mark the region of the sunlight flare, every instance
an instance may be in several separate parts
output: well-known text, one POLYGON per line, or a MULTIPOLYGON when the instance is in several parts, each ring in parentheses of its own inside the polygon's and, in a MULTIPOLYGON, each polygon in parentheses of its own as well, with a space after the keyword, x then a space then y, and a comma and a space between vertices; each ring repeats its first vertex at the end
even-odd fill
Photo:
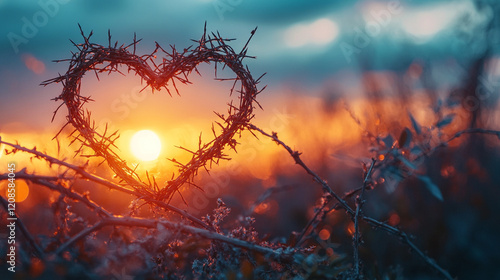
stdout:
POLYGON ((161 142, 157 134, 150 130, 142 130, 135 133, 131 139, 130 144, 130 148, 133 155, 138 159, 142 161, 151 161, 157 159, 161 151, 161 142))

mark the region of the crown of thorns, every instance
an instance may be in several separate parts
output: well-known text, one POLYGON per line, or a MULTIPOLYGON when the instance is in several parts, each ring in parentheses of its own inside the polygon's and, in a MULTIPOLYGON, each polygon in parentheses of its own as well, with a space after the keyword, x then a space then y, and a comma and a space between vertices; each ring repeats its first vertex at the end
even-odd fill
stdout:
POLYGON ((80 154, 85 146, 91 148, 94 152, 92 156, 101 157, 121 180, 145 195, 154 195, 157 199, 170 201, 174 194, 179 192, 180 187, 186 184, 199 188, 192 180, 202 166, 207 170, 221 159, 230 159, 223 151, 228 146, 232 149, 236 148, 237 142, 234 138, 249 126, 255 105, 260 106, 255 98, 265 87, 258 91, 257 86, 262 76, 257 79, 253 78, 247 66, 242 63, 243 59, 251 56, 247 56, 248 45, 256 30, 255 28, 242 50, 238 53, 226 43, 233 39, 225 39, 218 33, 207 34, 206 25, 201 40, 191 40, 197 44, 185 49, 181 52, 177 51, 174 46, 170 46, 170 52, 165 50, 157 43, 155 50, 149 55, 136 55, 136 46, 141 40, 134 39, 131 44, 118 46, 117 42, 111 44, 111 36, 108 30, 108 39, 109 43, 107 47, 90 42, 92 31, 87 37, 80 26, 80 30, 84 43, 77 44, 71 41, 78 51, 73 53, 70 59, 57 60, 56 62, 69 62, 67 73, 41 83, 45 85, 61 82, 63 86, 62 93, 53 100, 62 102, 53 114, 55 115, 61 106, 66 105, 68 110, 67 121, 58 134, 69 124, 75 129, 71 134, 74 138, 71 143, 77 141, 81 144, 74 154, 80 154), (228 103, 228 112, 226 116, 216 113, 219 119, 212 124, 213 140, 203 144, 200 136, 198 150, 192 151, 185 149, 192 154, 191 159, 184 164, 172 159, 178 168, 178 174, 167 182, 165 186, 160 186, 147 175, 147 180, 142 180, 136 172, 115 151, 116 147, 115 142, 119 136, 118 131, 108 133, 106 125, 102 133, 98 133, 96 124, 91 118, 91 112, 83 107, 87 102, 92 101, 89 97, 82 96, 80 92, 82 78, 88 71, 93 71, 99 80, 99 74, 117 72, 123 74, 118 67, 123 66, 127 67, 127 72, 133 72, 154 91, 164 89, 171 95, 172 89, 180 96, 176 83, 190 84, 188 77, 193 71, 200 74, 197 67, 200 63, 215 63, 216 80, 228 80, 217 78, 217 65, 221 64, 222 68, 229 67, 237 77, 230 79, 234 81, 230 94, 236 91, 239 95, 239 104, 228 103), (163 57, 161 63, 156 62, 158 56, 163 57))

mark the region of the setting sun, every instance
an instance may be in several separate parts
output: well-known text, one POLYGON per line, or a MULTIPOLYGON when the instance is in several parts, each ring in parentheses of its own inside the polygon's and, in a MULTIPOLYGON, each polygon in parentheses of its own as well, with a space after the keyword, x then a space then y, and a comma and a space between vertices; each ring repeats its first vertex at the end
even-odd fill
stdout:
MULTIPOLYGON (((29 187, 25 180, 17 179, 19 180, 15 180, 15 202, 17 203, 22 202, 28 197, 29 193, 29 187)), ((7 198, 8 194, 8 190, 7 192, 8 186, 9 181, 0 181, 4 183, 0 183, 0 190, 3 189, 3 193, 7 198)))
POLYGON ((131 139, 130 144, 130 148, 133 155, 138 159, 142 161, 151 161, 157 159, 160 153, 161 149, 161 142, 157 134, 152 131, 148 130, 142 130, 135 133, 131 139))

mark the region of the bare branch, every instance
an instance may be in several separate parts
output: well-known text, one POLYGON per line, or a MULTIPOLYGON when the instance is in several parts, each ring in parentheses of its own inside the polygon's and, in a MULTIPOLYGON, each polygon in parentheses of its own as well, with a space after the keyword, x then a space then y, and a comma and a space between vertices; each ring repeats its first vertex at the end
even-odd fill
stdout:
MULTIPOLYGON (((46 258, 45 257, 45 254, 41 248, 39 247, 34 238, 28 230, 22 221, 17 215, 18 214, 14 213, 15 222, 21 232, 27 240, 30 245, 33 249, 36 255, 42 259, 46 258)), ((0 196, 0 202, 4 208, 7 213, 8 213, 8 202, 4 197, 0 196)))
POLYGON ((70 246, 77 241, 87 236, 87 235, 104 227, 109 226, 139 227, 150 228, 158 228, 159 224, 170 230, 178 230, 184 233, 200 236, 211 240, 218 241, 232 245, 236 247, 263 254, 271 259, 289 262, 293 261, 292 255, 282 250, 277 250, 234 238, 204 229, 193 227, 188 225, 180 224, 165 220, 161 220, 145 219, 129 217, 120 217, 114 216, 112 217, 107 217, 92 226, 85 229, 75 235, 59 247, 55 252, 55 254, 60 254, 66 250, 70 246))
POLYGON ((259 128, 252 124, 250 124, 249 127, 250 129, 255 130, 266 136, 271 138, 274 141, 286 149, 291 156, 294 160, 296 164, 300 165, 308 174, 312 176, 314 180, 322 186, 324 191, 331 195, 341 204, 345 211, 351 215, 354 215, 354 211, 340 196, 336 194, 326 182, 318 175, 314 172, 304 163, 300 157, 301 153, 297 151, 293 151, 289 146, 279 139, 276 133, 274 133, 271 135, 265 132, 259 128))
MULTIPOLYGON (((324 191, 332 195, 338 202, 340 207, 344 209, 349 216, 354 220, 355 213, 349 205, 332 190, 330 186, 308 167, 300 158, 300 153, 292 150, 289 146, 279 139, 276 133, 269 134, 254 125, 250 125, 249 128, 255 130, 268 137, 286 149, 293 159, 298 164, 317 182, 322 185, 324 191)), ((453 279, 447 271, 442 268, 431 258, 425 254, 409 239, 407 234, 387 224, 366 216, 362 216, 361 218, 376 228, 379 228, 387 232, 400 237, 402 241, 415 251, 426 263, 435 269, 448 279, 453 279)))
POLYGON ((353 238, 354 256, 354 265, 355 277, 360 277, 360 268, 359 249, 360 241, 359 222, 359 218, 364 202, 364 194, 374 166, 376 162, 376 160, 372 158, 372 162, 368 170, 365 175, 362 187, 361 194, 357 196, 356 201, 356 210, 354 218, 354 225, 355 229, 353 238))
POLYGON ((60 160, 45 154, 34 149, 30 149, 14 144, 0 140, 0 144, 4 144, 12 147, 17 150, 33 154, 37 157, 45 160, 51 164, 55 164, 67 167, 73 170, 83 178, 87 179, 94 182, 105 186, 111 189, 119 191, 128 194, 133 195, 139 198, 148 202, 153 203, 163 208, 178 214, 187 218, 194 223, 207 229, 211 229, 204 222, 185 211, 161 201, 157 200, 151 195, 147 195, 138 192, 134 190, 128 189, 124 187, 100 177, 89 173, 83 168, 60 160))

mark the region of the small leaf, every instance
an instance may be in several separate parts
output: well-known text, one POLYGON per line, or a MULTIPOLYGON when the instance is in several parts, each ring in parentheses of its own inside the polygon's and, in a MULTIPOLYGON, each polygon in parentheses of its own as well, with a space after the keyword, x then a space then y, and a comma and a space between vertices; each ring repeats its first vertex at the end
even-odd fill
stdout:
POLYGON ((399 156, 401 157, 398 157, 403 163, 404 164, 409 168, 413 170, 416 170, 417 168, 418 167, 403 156, 399 156))
POLYGON ((462 92, 459 90, 453 90, 450 94, 448 98, 446 100, 446 106, 450 108, 456 107, 457 106, 461 104, 461 96, 463 96, 463 92, 462 92))
POLYGON ((413 127, 415 131, 418 134, 416 135, 420 135, 421 134, 421 130, 420 126, 414 118, 411 113, 408 113, 413 127))
POLYGON ((409 129, 405 127, 405 128, 402 132, 398 140, 398 142, 399 148, 408 147, 411 142, 412 138, 412 134, 410 130, 409 129))
POLYGON ((396 189, 401 181, 402 181, 401 176, 397 175, 388 174, 383 177, 385 177, 385 181, 384 183, 385 189, 387 192, 388 193, 393 193, 396 189))
POLYGON ((394 142, 394 141, 393 137, 389 134, 387 136, 381 139, 385 145, 387 149, 388 148, 391 148, 394 142))
POLYGON ((434 112, 437 113, 441 110, 442 102, 442 100, 440 99, 438 99, 436 105, 434 107, 434 112))
POLYGON ((444 126, 449 125, 453 120, 455 116, 455 114, 453 113, 447 115, 436 124, 437 127, 440 128, 444 126))
POLYGON ((420 156, 423 152, 421 148, 417 146, 415 146, 410 150, 411 154, 412 154, 416 156, 420 156))
POLYGON ((433 195, 438 199, 441 201, 443 201, 443 197, 441 192, 438 186, 432 182, 432 180, 427 176, 422 175, 418 176, 418 178, 425 183, 427 188, 431 193, 433 195))

